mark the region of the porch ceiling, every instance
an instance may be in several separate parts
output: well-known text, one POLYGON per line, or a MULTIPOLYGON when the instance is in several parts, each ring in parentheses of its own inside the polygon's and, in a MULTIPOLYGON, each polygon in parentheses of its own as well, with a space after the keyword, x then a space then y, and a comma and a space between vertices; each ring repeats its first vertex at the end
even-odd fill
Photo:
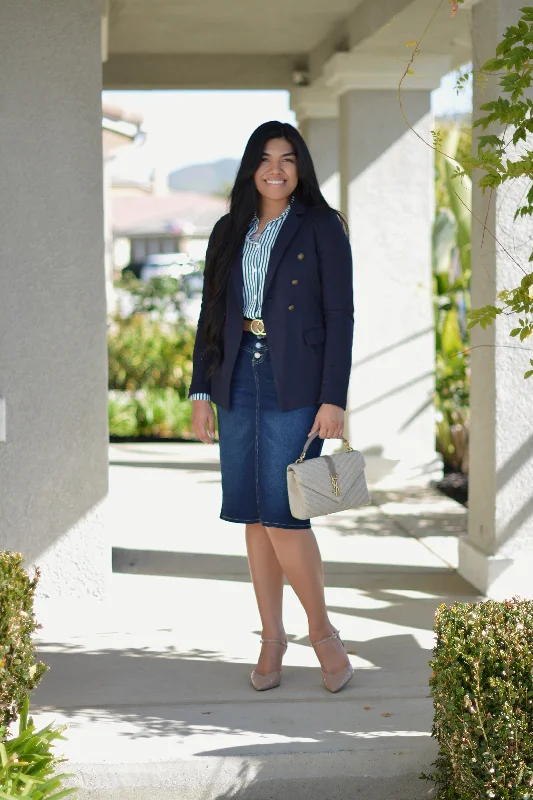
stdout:
POLYGON ((325 33, 355 9, 361 0, 269 0, 265 3, 258 0, 115 0, 111 3, 110 22, 110 53, 159 53, 244 55, 253 53, 274 55, 292 53, 306 53, 316 46, 325 33))
MULTIPOLYGON (((270 0, 266 3, 255 0, 111 0, 109 15, 109 55, 104 67, 104 88, 235 88, 293 88, 293 70, 306 70, 311 83, 320 82, 323 64, 337 51, 394 56, 401 64, 409 55, 405 42, 420 37, 436 7, 438 1, 420 0, 270 0)), ((422 48, 424 54, 448 54, 453 68, 470 59, 469 11, 460 10, 452 21, 449 2, 444 2, 424 40, 422 48)))

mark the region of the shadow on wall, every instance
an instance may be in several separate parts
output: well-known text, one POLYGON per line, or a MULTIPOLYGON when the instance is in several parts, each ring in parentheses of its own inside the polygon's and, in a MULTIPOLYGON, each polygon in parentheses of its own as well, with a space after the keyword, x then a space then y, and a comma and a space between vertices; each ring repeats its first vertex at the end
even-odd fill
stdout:
MULTIPOLYGON (((496 477, 497 487, 497 492, 501 492, 517 475, 521 471, 533 460, 533 434, 521 446, 502 466, 498 471, 496 477)), ((530 524, 533 514, 533 489, 530 488, 528 494, 523 505, 519 507, 507 522, 503 531, 499 538, 499 546, 513 538, 525 525, 530 524)))

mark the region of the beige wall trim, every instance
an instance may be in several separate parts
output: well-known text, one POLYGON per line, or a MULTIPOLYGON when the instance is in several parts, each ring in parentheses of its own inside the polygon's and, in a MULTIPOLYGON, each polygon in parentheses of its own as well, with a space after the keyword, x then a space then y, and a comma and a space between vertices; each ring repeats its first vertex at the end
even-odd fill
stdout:
POLYGON ((459 539, 459 574, 487 597, 496 600, 505 600, 517 595, 524 599, 533 599, 533 585, 531 579, 531 553, 521 553, 519 557, 514 558, 488 554, 479 549, 475 544, 467 539, 459 539))
POLYGON ((412 0, 364 0, 357 5, 354 12, 337 25, 311 52, 309 56, 309 73, 310 81, 314 82, 320 78, 324 64, 337 52, 349 52, 374 35, 414 1, 412 0))
MULTIPOLYGON (((388 90, 397 88, 406 67, 394 57, 351 53, 337 53, 324 65, 324 80, 326 84, 336 96, 355 89, 388 90)), ((450 57, 446 55, 420 55, 413 66, 414 74, 406 76, 402 84, 402 90, 432 90, 439 86, 441 77, 450 70, 450 57)))
POLYGON ((337 99, 330 89, 317 88, 311 87, 293 89, 290 94, 290 108, 296 115, 299 123, 306 119, 330 119, 338 117, 338 103, 337 99))
POLYGON ((193 55, 119 54, 110 56, 103 68, 103 84, 106 89, 292 89, 292 77, 294 69, 301 69, 301 59, 288 55, 277 56, 259 55, 193 55))

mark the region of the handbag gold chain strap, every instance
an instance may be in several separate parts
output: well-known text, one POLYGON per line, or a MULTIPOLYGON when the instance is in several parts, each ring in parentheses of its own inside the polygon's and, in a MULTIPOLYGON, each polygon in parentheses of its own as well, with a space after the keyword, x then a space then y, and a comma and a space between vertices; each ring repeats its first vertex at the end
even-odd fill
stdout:
MULTIPOLYGON (((300 456, 295 463, 298 464, 302 463, 304 460, 309 446, 311 442, 318 434, 314 434, 313 436, 308 439, 300 456)), ((352 452, 353 450, 349 443, 345 438, 341 437, 345 450, 345 452, 352 452)))

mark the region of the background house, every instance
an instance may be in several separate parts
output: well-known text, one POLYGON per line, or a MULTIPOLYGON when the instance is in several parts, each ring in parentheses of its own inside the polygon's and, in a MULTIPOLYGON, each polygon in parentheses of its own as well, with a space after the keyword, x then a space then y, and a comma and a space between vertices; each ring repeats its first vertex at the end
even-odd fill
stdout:
POLYGON ((156 253, 187 252, 193 259, 204 260, 209 235, 215 223, 226 211, 226 201, 221 198, 194 192, 178 191, 155 195, 152 190, 125 193, 119 185, 117 193, 113 184, 111 194, 114 246, 114 271, 119 271, 130 263, 138 264, 148 256, 156 253))
POLYGON ((209 235, 215 223, 227 210, 225 196, 233 180, 238 162, 233 159, 224 159, 213 164, 192 165, 169 174, 158 166, 153 166, 148 180, 127 171, 115 155, 127 145, 142 146, 147 136, 141 129, 142 117, 126 113, 117 108, 106 108, 103 115, 104 157, 107 172, 105 185, 110 259, 109 281, 113 272, 116 279, 125 266, 141 264, 148 256, 158 253, 185 252, 197 260, 204 260, 209 235))

